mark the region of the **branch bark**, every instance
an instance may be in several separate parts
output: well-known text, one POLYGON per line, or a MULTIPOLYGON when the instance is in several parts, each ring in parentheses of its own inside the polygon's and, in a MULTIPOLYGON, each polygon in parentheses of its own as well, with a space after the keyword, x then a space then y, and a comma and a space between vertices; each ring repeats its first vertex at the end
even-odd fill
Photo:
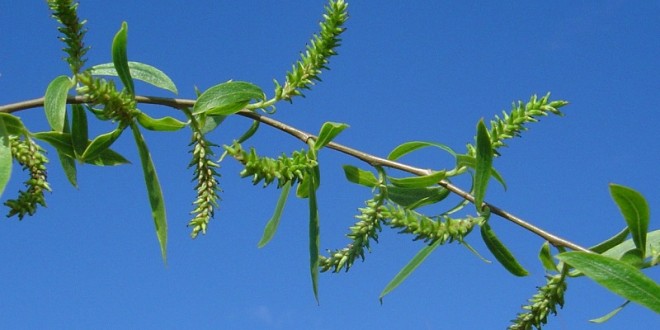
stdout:
MULTIPOLYGON (((482 206, 487 206, 491 212, 539 236, 557 247, 563 247, 578 251, 591 252, 591 251, 575 243, 546 231, 490 203, 484 202, 482 206)), ((381 166, 396 169, 416 175, 426 175, 431 174, 431 170, 419 168, 366 153, 331 141, 327 147, 363 161, 373 166, 381 166)), ((316 136, 274 119, 248 110, 241 110, 237 114, 257 121, 282 131, 306 143, 311 138, 315 140, 316 136)), ((178 109, 194 106, 196 100, 188 99, 167 98, 151 96, 134 96, 138 103, 162 105, 178 109)), ((0 106, 0 113, 11 113, 32 108, 42 107, 44 103, 44 97, 0 106)), ((447 181, 443 180, 437 183, 451 192, 472 203, 476 202, 472 195, 447 181)), ((85 99, 81 96, 69 96, 66 102, 70 104, 80 104, 85 103, 85 99)))

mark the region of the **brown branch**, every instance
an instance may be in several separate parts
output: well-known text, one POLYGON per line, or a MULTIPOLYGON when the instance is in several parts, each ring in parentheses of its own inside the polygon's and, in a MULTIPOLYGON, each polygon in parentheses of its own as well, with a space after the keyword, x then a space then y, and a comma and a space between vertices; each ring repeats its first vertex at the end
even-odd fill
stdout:
MULTIPOLYGON (((488 207, 493 213, 541 237, 557 247, 565 247, 576 251, 591 252, 587 249, 570 241, 550 233, 494 205, 484 202, 483 205, 488 207)), ((373 166, 381 166, 396 169, 417 175, 428 175, 432 171, 375 156, 331 141, 327 147, 363 161, 373 166)), ((237 114, 263 123, 289 134, 306 143, 311 138, 316 138, 315 136, 269 117, 261 115, 249 110, 241 110, 237 114)), ((162 105, 178 109, 194 106, 195 100, 167 98, 148 96, 136 96, 135 100, 139 103, 162 105)), ((43 106, 45 98, 39 98, 0 106, 0 112, 9 113, 43 106)), ((438 184, 469 202, 474 203, 474 197, 456 186, 442 179, 438 184)), ((85 99, 81 96, 70 96, 66 101, 71 104, 85 103, 85 99)))

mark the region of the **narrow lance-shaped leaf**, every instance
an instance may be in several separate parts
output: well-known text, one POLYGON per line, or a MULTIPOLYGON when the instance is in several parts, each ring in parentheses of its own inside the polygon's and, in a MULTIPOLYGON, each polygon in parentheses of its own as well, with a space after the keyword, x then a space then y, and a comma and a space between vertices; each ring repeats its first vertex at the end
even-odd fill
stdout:
POLYGON ((251 83, 239 81, 231 81, 211 87, 200 95, 195 104, 193 110, 193 114, 220 115, 230 115, 242 110, 252 99, 260 101, 265 99, 265 94, 259 87, 251 83))
POLYGON ((628 227, 627 226, 612 237, 588 249, 592 251, 600 254, 608 250, 625 241, 629 233, 628 227))
POLYGON ((75 154, 78 156, 82 156, 89 142, 88 139, 88 128, 87 115, 83 106, 75 103, 72 107, 72 119, 71 136, 75 154))
POLYGON ((630 300, 626 300, 623 304, 607 314, 601 317, 594 319, 589 320, 589 322, 596 323, 598 324, 606 322, 617 314, 630 303, 630 300))
POLYGON ((457 156, 455 151, 449 147, 443 144, 431 142, 421 141, 410 141, 402 144, 393 149, 387 157, 387 159, 394 161, 405 155, 422 148, 427 147, 436 147, 445 151, 452 155, 453 157, 457 156))
POLYGON ((52 129, 59 132, 62 132, 65 121, 67 96, 69 90, 73 85, 71 79, 66 76, 57 76, 48 86, 45 94, 44 103, 44 108, 47 119, 52 129))
POLYGON ((341 132, 349 126, 343 123, 326 122, 323 125, 317 138, 315 145, 316 150, 319 150, 325 146, 329 143, 341 132))
POLYGON ((627 187, 615 184, 610 184, 610 192, 613 198, 620 210, 627 224, 633 240, 637 248, 644 254, 646 249, 646 237, 649 223, 650 213, 648 205, 644 197, 639 192, 627 187))
POLYGON ((267 223, 262 236, 258 244, 258 247, 261 248, 268 244, 275 234, 279 225, 283 210, 289 195, 290 190, 292 186, 291 181, 287 181, 282 188, 280 195, 278 199, 274 213, 270 220, 267 223))
POLYGON ((481 227, 481 235, 487 247, 499 262, 512 274, 516 276, 528 276, 528 271, 520 265, 513 255, 497 237, 494 232, 486 222, 481 227))
POLYGON ((134 85, 128 64, 127 49, 127 34, 128 26, 126 22, 123 22, 121 27, 114 37, 112 45, 112 58, 114 66, 118 76, 129 93, 134 96, 135 94, 134 85))
POLYGON ((131 126, 140 157, 149 200, 152 211, 152 215, 154 222, 157 236, 160 246, 163 261, 166 262, 167 232, 167 224, 165 204, 160 184, 150 153, 137 125, 131 122, 131 126))
POLYGON ((546 241, 542 246, 540 251, 539 252, 539 259, 541 262, 546 271, 552 272, 552 271, 556 272, 560 272, 559 271, 552 257, 550 249, 550 245, 548 241, 546 241))
POLYGON ((376 177, 372 172, 363 170, 351 165, 343 165, 344 173, 348 181, 354 183, 358 184, 372 188, 378 185, 380 181, 376 177))
POLYGON ((382 304, 383 298, 392 291, 400 285, 434 250, 440 245, 441 241, 439 240, 430 245, 426 246, 415 255, 408 264, 405 265, 386 286, 380 294, 379 298, 382 304))
POLYGON ((474 193, 475 205, 478 212, 482 212, 482 206, 491 173, 493 153, 488 131, 482 119, 479 122, 477 126, 476 151, 476 161, 474 185, 474 193))
POLYGON ((96 158, 99 154, 110 147, 119 137, 123 133, 124 127, 119 126, 114 130, 110 132, 97 136, 91 143, 90 142, 81 157, 84 161, 96 158))
POLYGON ((312 171, 308 171, 307 175, 309 178, 308 182, 309 204, 310 219, 309 222, 309 243, 310 265, 310 272, 314 295, 318 305, 319 302, 318 293, 319 258, 320 248, 320 223, 318 211, 318 207, 316 197, 316 174, 312 171))
MULTIPOLYGON (((67 178, 72 185, 77 188, 77 170, 75 160, 75 150, 74 155, 70 156, 65 155, 58 150, 57 151, 59 160, 67 178)), ((68 115, 66 115, 63 129, 63 133, 68 134, 70 138, 70 142, 73 151, 73 139, 70 135, 71 130, 69 126, 68 115)))
POLYGON ((660 314, 660 286, 652 279, 648 277, 638 269, 624 262, 604 256, 592 253, 575 251, 558 254, 557 258, 577 269, 596 282, 614 293, 648 308, 660 314))
MULTIPOLYGON (((172 80, 162 71, 150 65, 138 62, 128 61, 128 67, 132 78, 148 83, 156 87, 170 91, 177 95, 178 92, 177 88, 172 80)), ((104 64, 96 65, 90 68, 91 75, 98 75, 118 76, 118 74, 113 63, 106 63, 104 64)))
POLYGON ((10 145, 9 140, 9 134, 6 127, 3 117, 0 117, 0 197, 2 196, 5 188, 11 176, 12 164, 13 164, 10 145))
POLYGON ((427 175, 422 176, 418 176, 403 178, 398 178, 388 177, 389 181, 395 186, 403 188, 423 188, 431 186, 436 184, 442 180, 446 177, 446 171, 442 170, 443 171, 437 171, 427 175))
POLYGON ((415 188, 403 188, 389 185, 387 188, 387 198, 393 202, 407 209, 414 209, 422 206, 436 203, 445 199, 449 195, 449 191, 443 187, 435 186, 437 187, 415 188))
POLYGON ((168 116, 157 119, 153 118, 149 116, 143 112, 139 112, 136 118, 139 124, 145 128, 154 131, 175 131, 180 129, 186 126, 186 123, 180 121, 172 117, 168 116))

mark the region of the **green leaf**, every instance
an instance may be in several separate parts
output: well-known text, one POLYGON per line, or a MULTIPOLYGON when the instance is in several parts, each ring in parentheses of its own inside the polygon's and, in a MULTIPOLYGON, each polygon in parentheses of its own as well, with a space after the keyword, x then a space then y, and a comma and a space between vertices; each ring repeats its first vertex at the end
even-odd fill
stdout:
POLYGON ((315 146, 316 150, 319 150, 325 146, 329 143, 341 132, 349 126, 343 123, 325 122, 322 127, 320 131, 316 140, 315 146))
POLYGON ((160 184, 151 156, 143 137, 139 130, 139 127, 132 121, 131 126, 140 157, 149 200, 152 211, 152 217, 154 221, 157 236, 160 246, 163 261, 166 263, 167 232, 167 222, 165 204, 160 184))
POLYGON ((73 84, 70 78, 66 76, 57 76, 48 86, 45 94, 44 103, 44 108, 47 119, 52 129, 59 132, 62 132, 65 120, 67 96, 69 90, 73 85, 73 84))
POLYGON ((309 221, 309 243, 310 265, 310 271, 314 295, 318 305, 319 302, 318 293, 319 258, 320 252, 320 223, 318 211, 318 207, 316 197, 316 186, 315 182, 316 175, 312 172, 308 172, 306 176, 310 178, 308 181, 309 203, 310 220, 309 221))
POLYGON ((204 134, 212 131, 221 124, 225 120, 227 116, 217 115, 209 115, 201 114, 197 116, 198 120, 201 124, 200 131, 204 134))
POLYGON ((10 179, 13 161, 11 151, 9 140, 9 134, 4 121, 4 116, 0 116, 0 198, 3 194, 4 190, 10 179))
POLYGON ((320 173, 319 166, 315 166, 312 170, 311 174, 312 173, 314 177, 312 181, 311 175, 305 175, 302 180, 298 185, 296 191, 296 196, 299 198, 307 198, 310 196, 309 187, 310 187, 309 182, 314 181, 314 185, 315 189, 318 189, 320 182, 320 173))
POLYGON ((646 307, 660 314, 660 286, 652 279, 636 268, 624 262, 601 255, 583 252, 574 251, 559 254, 557 258, 577 269, 596 282, 611 291, 623 297, 646 307))
POLYGON ((432 244, 426 246, 415 255, 408 264, 405 265, 386 286, 380 294, 379 299, 382 303, 383 298, 392 291, 400 285, 434 250, 439 246, 441 241, 438 240, 432 244))
POLYGON ((625 241, 629 233, 628 227, 624 227, 620 232, 616 234, 612 237, 588 249, 592 251, 600 254, 608 250, 625 241))
POLYGON ((606 322, 617 314, 630 303, 630 300, 626 300, 622 305, 605 315, 601 317, 594 319, 589 320, 589 322, 596 323, 598 324, 606 322))
POLYGON ((421 141, 410 141, 402 144, 394 148, 387 157, 387 159, 394 161, 407 154, 419 149, 426 147, 436 147, 441 149, 449 153, 456 158, 457 154, 451 148, 443 144, 431 142, 421 141))
POLYGON ((481 235, 487 247, 499 262, 512 274, 516 276, 528 276, 528 271, 520 265, 513 255, 497 237, 491 227, 485 222, 481 227, 481 235))
POLYGON ((118 76, 129 93, 133 96, 135 95, 134 85, 128 64, 127 49, 127 34, 128 26, 126 22, 123 22, 121 27, 114 37, 112 45, 112 58, 113 64, 118 76))
POLYGON ((642 252, 644 255, 646 247, 646 236, 648 229, 650 214, 649 208, 645 198, 639 192, 627 187, 615 184, 609 184, 610 192, 612 197, 618 206, 627 224, 633 240, 635 244, 642 252))
POLYGON ((477 126, 476 151, 476 161, 474 187, 474 193, 475 205, 478 212, 482 212, 482 207, 491 173, 493 153, 488 131, 482 119, 479 122, 477 126))
POLYGON ((292 186, 291 182, 287 181, 282 188, 280 195, 278 199, 274 213, 270 220, 267 223, 262 236, 258 244, 258 247, 261 248, 268 244, 273 237, 279 225, 283 210, 289 195, 290 190, 292 186))
POLYGON ((446 171, 442 170, 443 171, 436 171, 431 174, 422 176, 418 176, 403 178, 398 178, 388 177, 389 181, 395 186, 403 188, 423 188, 431 186, 437 184, 446 177, 446 171))
POLYGON ((124 130, 124 127, 118 127, 112 131, 98 136, 90 143, 82 154, 81 158, 85 161, 96 158, 100 153, 107 149, 117 140, 124 130))
MULTIPOLYGON (((128 61, 128 67, 132 78, 148 83, 156 87, 170 91, 177 95, 178 92, 177 88, 172 80, 162 71, 150 65, 138 62, 128 61)), ((104 63, 106 64, 95 65, 89 69, 92 75, 100 76, 104 75, 109 76, 118 76, 118 74, 113 63, 104 63)))
POLYGON ((186 123, 180 121, 172 117, 168 116, 162 118, 156 119, 149 116, 143 112, 139 112, 137 116, 137 120, 140 125, 149 130, 156 131, 175 131, 180 129, 186 126, 186 123))
MULTIPOLYGON (((464 154, 462 155, 457 155, 457 167, 466 166, 472 168, 476 168, 476 159, 473 157, 464 154)), ((506 183, 501 175, 495 168, 491 168, 491 176, 499 182, 506 191, 507 187, 506 183)))
POLYGON ((555 263, 551 254, 550 248, 550 244, 547 240, 542 246, 540 251, 539 252, 539 259, 541 262, 546 271, 551 272, 559 272, 559 271, 555 263))
POLYGON ((60 153, 66 156, 71 158, 75 158, 74 150, 73 148, 71 136, 69 133, 65 133, 54 131, 49 131, 47 132, 38 132, 31 135, 35 138, 44 141, 48 143, 52 146, 60 153))
POLYGON ((65 124, 63 128, 63 132, 50 131, 48 132, 40 132, 33 134, 33 137, 45 141, 55 148, 62 167, 69 182, 75 187, 77 187, 77 171, 75 161, 75 156, 71 136, 69 132, 68 121, 65 117, 65 124))
POLYGON ((363 170, 351 165, 342 165, 344 173, 348 181, 353 183, 358 184, 372 188, 377 186, 380 182, 379 181, 372 172, 363 170))
POLYGON ((387 198, 393 202, 407 209, 414 209, 422 206, 436 203, 445 199, 449 195, 449 191, 442 187, 412 188, 404 188, 388 185, 387 188, 387 198))
POLYGON ((257 131, 260 125, 260 121, 256 120, 254 120, 252 124, 248 130, 237 140, 237 143, 242 143, 246 141, 254 135, 257 131))
POLYGON ((252 99, 260 101, 265 99, 265 94, 259 87, 251 83, 239 81, 231 81, 211 87, 200 95, 195 104, 193 110, 193 114, 222 115, 231 115, 243 109, 252 99))
POLYGON ((95 158, 87 159, 83 162, 93 165, 100 166, 114 166, 132 163, 120 154, 116 152, 111 149, 105 149, 98 154, 95 158))
POLYGON ((88 136, 88 127, 87 116, 85 110, 82 105, 74 104, 72 107, 72 124, 71 135, 74 151, 77 156, 82 156, 89 143, 88 136))
POLYGON ((25 127, 22 122, 20 118, 11 114, 7 113, 0 112, 0 120, 3 121, 8 135, 17 135, 15 136, 24 135, 28 135, 29 131, 25 127))
MULTIPOLYGON (((602 255, 615 259, 619 259, 628 251, 636 248, 636 245, 631 238, 625 241, 613 247, 602 253, 602 255)), ((656 231, 649 232, 646 236, 646 246, 645 253, 644 257, 647 258, 651 256, 651 249, 653 245, 660 246, 660 230, 654 230, 656 231)))

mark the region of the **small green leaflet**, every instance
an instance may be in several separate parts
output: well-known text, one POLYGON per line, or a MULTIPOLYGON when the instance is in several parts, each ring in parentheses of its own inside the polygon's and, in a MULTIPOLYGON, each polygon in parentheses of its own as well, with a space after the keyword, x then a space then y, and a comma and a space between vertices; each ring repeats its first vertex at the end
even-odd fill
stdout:
POLYGON ((9 134, 7 130, 3 116, 0 116, 0 197, 2 196, 5 188, 11 176, 12 166, 13 163, 12 158, 11 150, 9 142, 9 134))
POLYGON ((481 227, 481 235, 487 247, 499 262, 512 274, 516 276, 528 276, 528 271, 520 265, 513 255, 497 237, 494 232, 486 222, 481 227))
POLYGON ((199 96, 193 108, 193 114, 220 115, 231 115, 246 107, 251 100, 261 101, 265 99, 265 94, 259 87, 251 83, 240 81, 231 81, 211 87, 199 96))
POLYGON ((64 126, 66 111, 66 103, 69 89, 73 86, 73 84, 70 78, 66 76, 57 76, 48 86, 45 94, 44 103, 44 108, 47 119, 52 129, 58 132, 62 132, 64 126))
POLYGON ((57 150, 57 152, 68 157, 75 159, 74 149, 73 148, 71 136, 69 133, 65 133, 54 131, 49 131, 45 132, 41 132, 35 133, 32 136, 37 139, 47 142, 57 150))
POLYGON ((318 151, 329 143, 341 132, 349 126, 343 123, 326 122, 323 125, 317 138, 315 145, 316 150, 318 151))
POLYGON ((439 240, 430 245, 426 246, 415 255, 408 264, 405 265, 386 286, 380 294, 379 299, 382 304, 382 302, 384 297, 400 285, 434 250, 440 245, 441 241, 439 240))
POLYGON ((660 314, 660 286, 652 279, 648 277, 638 269, 624 262, 601 255, 590 253, 575 251, 558 254, 557 258, 580 271, 593 280, 616 294, 646 307, 660 314))
POLYGON ((403 178, 398 178, 388 177, 389 181, 395 186, 403 188, 423 188, 431 186, 436 184, 442 180, 446 177, 446 171, 443 170, 434 172, 428 175, 411 177, 403 178))
POLYGON ((612 237, 588 249, 592 251, 599 254, 604 252, 608 250, 625 241, 629 233, 628 227, 624 227, 620 232, 616 234, 612 237))
MULTIPOLYGON (((139 80, 148 83, 156 87, 173 92, 175 94, 179 93, 178 92, 177 88, 172 80, 162 71, 150 65, 138 62, 128 61, 128 66, 131 78, 139 80)), ((93 66, 90 69, 91 74, 98 76, 104 75, 111 76, 118 76, 118 74, 113 63, 106 63, 93 66)))
POLYGON ((117 74, 127 90, 131 95, 135 96, 135 91, 133 82, 128 64, 127 49, 127 33, 128 27, 126 22, 123 22, 121 27, 114 37, 112 45, 112 60, 117 74))
POLYGON ((344 173, 348 181, 353 183, 358 184, 372 188, 378 185, 379 181, 372 172, 363 170, 351 165, 343 165, 344 173))
POLYGON ((551 272, 559 272, 559 271, 552 257, 550 249, 550 245, 548 241, 546 241, 542 246, 540 251, 539 252, 539 259, 541 262, 546 271, 551 272))
POLYGON ((88 145, 88 127, 87 116, 85 110, 82 105, 74 104, 72 107, 72 121, 71 136, 74 149, 76 155, 81 157, 88 145))
POLYGON ((409 188, 405 188, 388 185, 387 188, 387 198, 391 201, 407 209, 413 210, 414 209, 426 205, 434 204, 443 200, 449 195, 449 191, 442 187, 409 188))
MULTIPOLYGON (((613 247, 602 253, 603 255, 611 258, 620 259, 626 252, 636 248, 636 245, 631 238, 625 241, 613 247)), ((646 242, 645 254, 644 257, 647 258, 651 256, 651 250, 652 246, 660 246, 660 229, 648 233, 645 238, 646 242)))
POLYGON ((117 140, 124 130, 124 127, 117 127, 116 129, 110 132, 97 136, 87 147, 81 157, 84 161, 95 158, 102 152, 107 149, 117 140))
POLYGON ((264 232, 258 244, 258 247, 261 248, 268 244, 275 234, 279 225, 283 210, 289 195, 290 190, 292 186, 291 181, 287 181, 282 188, 280 195, 278 199, 274 213, 270 220, 267 223, 264 229, 264 232))
POLYGON ((589 322, 596 323, 598 324, 606 322, 617 314, 630 303, 630 300, 626 300, 623 304, 607 314, 601 317, 594 319, 589 320, 589 322))
POLYGON ((156 131, 175 131, 180 129, 186 126, 186 123, 180 121, 172 117, 168 116, 157 119, 153 118, 149 116, 143 112, 139 112, 136 119, 140 125, 149 130, 156 131))
POLYGON ((491 173, 492 165, 493 152, 489 136, 488 130, 482 118, 477 125, 476 152, 476 161, 474 185, 474 193, 475 205, 478 212, 482 212, 482 207, 491 173))
POLYGON ((645 252, 646 246, 646 236, 648 229, 650 214, 648 204, 643 196, 639 192, 627 187, 615 184, 609 185, 611 195, 619 208, 627 224, 633 240, 637 248, 641 250, 643 256, 645 252))
POLYGON ((139 127, 132 121, 131 126, 140 157, 149 200, 152 211, 152 215, 154 222, 163 260, 166 264, 167 260, 166 256, 167 242, 167 224, 165 204, 161 188, 157 174, 149 151, 142 135, 139 130, 139 127))
POLYGON ((0 112, 0 118, 4 123, 7 134, 12 135, 27 135, 30 133, 25 127, 19 117, 13 115, 8 113, 4 113, 0 112))
POLYGON ((426 147, 436 147, 445 151, 452 155, 454 157, 456 157, 456 153, 449 147, 443 144, 431 142, 421 141, 410 141, 402 144, 393 149, 387 157, 387 159, 395 161, 401 157, 416 150, 426 147))

